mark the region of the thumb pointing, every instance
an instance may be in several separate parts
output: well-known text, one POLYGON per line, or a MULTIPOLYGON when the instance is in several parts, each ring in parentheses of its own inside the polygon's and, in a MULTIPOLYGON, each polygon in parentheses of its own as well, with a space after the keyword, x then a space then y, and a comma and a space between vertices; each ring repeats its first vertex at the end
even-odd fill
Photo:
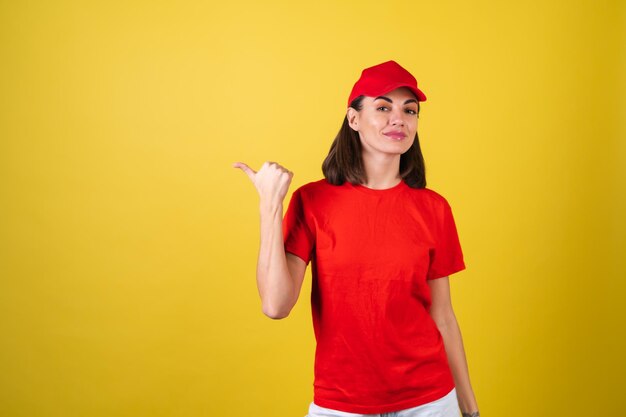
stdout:
POLYGON ((235 162, 233 165, 234 168, 239 168, 247 174, 250 179, 254 181, 254 178, 256 173, 257 172, 252 169, 246 164, 242 162, 235 162))

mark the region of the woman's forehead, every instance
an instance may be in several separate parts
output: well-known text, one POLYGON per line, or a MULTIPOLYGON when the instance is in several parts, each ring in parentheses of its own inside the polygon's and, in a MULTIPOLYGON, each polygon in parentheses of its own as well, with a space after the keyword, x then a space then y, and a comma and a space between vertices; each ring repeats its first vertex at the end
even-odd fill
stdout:
POLYGON ((417 103, 417 98, 412 91, 405 87, 401 87, 375 97, 370 96, 366 96, 369 101, 383 100, 391 102, 397 102, 406 103, 407 101, 417 103))
POLYGON ((381 99, 387 99, 387 101, 399 101, 404 102, 408 100, 417 101, 417 98, 413 92, 409 89, 405 87, 401 87, 396 89, 395 89, 388 92, 375 97, 368 97, 372 100, 381 99))

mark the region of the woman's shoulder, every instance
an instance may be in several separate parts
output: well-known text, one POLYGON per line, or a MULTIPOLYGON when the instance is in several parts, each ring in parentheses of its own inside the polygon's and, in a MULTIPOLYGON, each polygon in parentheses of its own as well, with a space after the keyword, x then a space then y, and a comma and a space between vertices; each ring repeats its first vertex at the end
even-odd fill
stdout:
POLYGON ((410 189, 410 194, 417 198, 428 202, 433 205, 440 206, 445 206, 449 205, 447 199, 440 193, 430 188, 414 188, 406 187, 410 189))
POLYGON ((340 185, 334 185, 330 183, 324 178, 306 183, 298 187, 293 194, 300 199, 310 204, 319 205, 323 205, 337 200, 337 198, 343 195, 347 187, 347 183, 340 185))
POLYGON ((330 185, 325 178, 309 182, 306 183, 300 186, 299 189, 304 189, 308 190, 317 189, 330 185))
POLYGON ((336 187, 342 187, 340 186, 336 186, 331 184, 324 178, 318 180, 309 182, 302 185, 295 190, 300 193, 304 193, 309 194, 313 193, 326 192, 330 190, 336 189, 336 187))

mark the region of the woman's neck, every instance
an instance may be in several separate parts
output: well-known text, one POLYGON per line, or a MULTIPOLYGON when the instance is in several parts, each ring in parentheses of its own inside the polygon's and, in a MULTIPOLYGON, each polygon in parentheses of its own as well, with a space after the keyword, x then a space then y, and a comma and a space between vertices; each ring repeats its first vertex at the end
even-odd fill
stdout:
POLYGON ((399 173, 400 159, 400 155, 368 155, 364 153, 362 157, 367 178, 367 182, 363 185, 372 189, 386 189, 391 188, 398 184, 401 180, 401 177, 399 173))

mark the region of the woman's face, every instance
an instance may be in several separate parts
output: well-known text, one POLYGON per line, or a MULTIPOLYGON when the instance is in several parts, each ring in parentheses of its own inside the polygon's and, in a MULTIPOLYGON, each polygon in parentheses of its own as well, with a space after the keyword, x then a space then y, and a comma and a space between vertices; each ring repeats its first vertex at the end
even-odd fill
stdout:
POLYGON ((413 143, 417 129, 418 109, 416 97, 409 89, 402 87, 378 97, 371 97, 365 96, 362 102, 363 107, 359 112, 349 107, 347 115, 350 127, 359 133, 364 153, 373 154, 400 155, 406 152, 413 143))

